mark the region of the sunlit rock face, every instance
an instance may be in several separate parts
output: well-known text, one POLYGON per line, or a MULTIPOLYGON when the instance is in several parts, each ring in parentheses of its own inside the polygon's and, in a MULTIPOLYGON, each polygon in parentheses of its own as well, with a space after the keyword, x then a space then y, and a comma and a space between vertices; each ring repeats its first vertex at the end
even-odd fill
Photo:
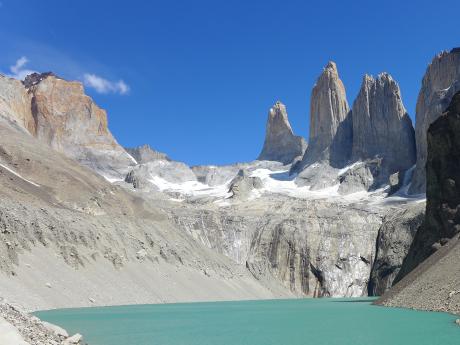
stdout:
POLYGON ((346 93, 344 85, 339 76, 336 64, 333 62, 329 62, 319 77, 311 93, 310 112, 310 128, 309 145, 302 160, 301 167, 320 161, 327 161, 333 166, 340 165, 348 160, 352 136, 350 123, 346 120, 349 116, 350 111, 346 97, 346 93))
POLYGON ((145 163, 158 160, 165 160, 170 161, 171 159, 164 153, 155 150, 148 145, 146 144, 144 145, 132 148, 125 148, 125 149, 136 161, 139 164, 145 163))
POLYGON ((420 193, 425 192, 426 182, 425 166, 427 159, 427 132, 429 127, 446 109, 453 95, 460 90, 460 50, 454 49, 450 52, 442 52, 436 56, 428 67, 422 81, 421 89, 418 96, 416 108, 416 123, 415 128, 417 152, 417 161, 410 190, 411 193, 420 193))
POLYGON ((63 80, 51 74, 44 75, 34 74, 26 78, 25 83, 31 96, 31 109, 35 124, 32 132, 39 140, 44 142, 56 150, 62 152, 68 156, 110 177, 121 178, 129 166, 136 163, 132 158, 117 142, 108 129, 106 112, 95 104, 91 98, 84 93, 83 85, 79 82, 63 80))
POLYGON ((15 79, 0 75, 0 118, 12 125, 23 130, 33 132, 35 131, 35 122, 31 110, 31 96, 24 87, 21 81, 15 79))
POLYGON ((294 135, 293 131, 289 122, 285 105, 278 101, 269 111, 266 129, 266 133, 264 145, 262 151, 257 160, 263 160, 278 161, 284 164, 288 164, 294 161, 298 157, 303 155, 306 147, 306 142, 302 137, 294 135))
POLYGON ((398 85, 388 73, 381 73, 376 79, 368 75, 364 76, 360 91, 354 103, 352 112, 353 132, 352 161, 371 159, 378 157, 382 159, 381 166, 383 173, 387 175, 410 168, 415 162, 415 146, 414 131, 411 120, 402 102, 400 90, 398 85))

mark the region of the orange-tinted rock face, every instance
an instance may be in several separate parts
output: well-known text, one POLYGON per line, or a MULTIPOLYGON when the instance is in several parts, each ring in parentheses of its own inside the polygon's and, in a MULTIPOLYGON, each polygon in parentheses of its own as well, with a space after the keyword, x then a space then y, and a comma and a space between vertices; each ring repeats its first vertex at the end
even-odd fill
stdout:
POLYGON ((17 129, 28 132, 39 140, 46 143, 54 149, 108 177, 122 179, 131 165, 135 164, 134 159, 119 145, 110 132, 108 128, 106 112, 97 106, 89 96, 85 95, 83 85, 79 82, 62 80, 51 73, 35 74, 26 77, 24 82, 0 75, 0 120, 17 129))
POLYGON ((92 99, 84 94, 84 90, 82 84, 77 82, 66 81, 53 76, 50 76, 30 88, 30 92, 32 96, 32 112, 36 122, 36 127, 35 136, 41 140, 46 142, 54 148, 61 151, 73 145, 86 146, 103 149, 112 149, 116 148, 117 144, 107 128, 107 119, 106 112, 93 103, 92 99))

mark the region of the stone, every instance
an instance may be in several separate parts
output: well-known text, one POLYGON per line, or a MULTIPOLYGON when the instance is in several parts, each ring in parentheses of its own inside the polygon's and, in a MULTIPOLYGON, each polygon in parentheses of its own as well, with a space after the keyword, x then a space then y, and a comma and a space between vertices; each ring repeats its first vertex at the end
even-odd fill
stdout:
POLYGON ((426 173, 427 186, 426 190, 427 200, 425 219, 420 229, 416 235, 406 258, 396 280, 401 279, 442 246, 441 242, 445 243, 459 233, 460 215, 460 92, 457 92, 453 97, 447 110, 429 126, 427 140, 428 156, 427 154, 426 173))
POLYGON ((378 157, 382 159, 381 168, 386 178, 393 173, 407 170, 415 164, 415 140, 412 122, 402 102, 399 86, 389 74, 383 73, 375 77, 365 75, 358 95, 353 104, 352 112, 353 132, 352 161, 371 159, 378 157))
POLYGON ((395 172, 389 176, 388 183, 388 184, 390 188, 388 194, 389 195, 391 195, 399 191, 403 184, 403 177, 401 172, 395 172))
POLYGON ((351 115, 346 96, 345 88, 339 76, 336 64, 330 61, 325 67, 318 79, 311 93, 310 110, 310 127, 309 144, 306 150, 300 165, 300 171, 306 166, 319 161, 328 161, 332 166, 344 164, 348 159, 350 153, 352 136, 350 122, 351 115))
POLYGON ((64 340, 63 345, 69 345, 76 344, 80 344, 80 342, 82 339, 82 335, 78 333, 76 333, 76 334, 64 340))
POLYGON ((294 135, 293 131, 289 122, 285 105, 278 101, 277 101, 273 107, 269 110, 266 128, 266 135, 262 151, 259 156, 258 160, 278 161, 287 164, 291 163, 298 157, 303 155, 307 145, 305 139, 299 136, 294 135))
POLYGON ((54 324, 48 322, 42 321, 41 322, 46 328, 54 333, 59 336, 65 337, 65 338, 69 337, 68 332, 64 329, 54 324))
POLYGON ((249 198, 253 190, 262 188, 263 186, 262 180, 258 177, 250 177, 246 171, 242 169, 238 173, 236 177, 231 181, 229 189, 229 193, 232 193, 232 198, 236 198, 245 199, 249 198))
POLYGON ((338 190, 340 194, 345 195, 361 191, 367 191, 373 187, 374 187, 374 181, 375 177, 380 175, 381 167, 381 159, 375 158, 377 159, 369 160, 356 164, 340 175, 339 174, 338 180, 340 185, 338 190))
POLYGON ((455 322, 459 327, 460 325, 460 319, 456 319, 455 322))
POLYGON ((444 51, 434 57, 431 63, 428 67, 422 81, 422 85, 418 97, 416 107, 416 116, 415 129, 417 160, 416 166, 409 192, 413 194, 424 193, 426 189, 426 180, 425 167, 427 159, 427 132, 429 127, 445 110, 448 106, 453 95, 460 90, 460 50, 454 49, 450 52, 444 51))

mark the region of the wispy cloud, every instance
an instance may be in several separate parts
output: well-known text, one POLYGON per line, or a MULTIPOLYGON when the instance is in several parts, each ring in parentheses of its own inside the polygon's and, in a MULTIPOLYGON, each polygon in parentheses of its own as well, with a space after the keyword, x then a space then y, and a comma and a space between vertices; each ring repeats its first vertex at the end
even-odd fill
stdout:
POLYGON ((124 95, 128 93, 130 89, 128 85, 122 80, 116 81, 110 81, 99 76, 94 74, 86 73, 83 78, 84 85, 90 88, 92 88, 97 92, 103 94, 115 93, 116 94, 124 95))
POLYGON ((18 59, 14 65, 10 66, 10 73, 7 74, 7 76, 17 79, 22 80, 28 75, 33 73, 36 72, 36 71, 25 68, 26 64, 30 61, 24 56, 23 56, 18 59))

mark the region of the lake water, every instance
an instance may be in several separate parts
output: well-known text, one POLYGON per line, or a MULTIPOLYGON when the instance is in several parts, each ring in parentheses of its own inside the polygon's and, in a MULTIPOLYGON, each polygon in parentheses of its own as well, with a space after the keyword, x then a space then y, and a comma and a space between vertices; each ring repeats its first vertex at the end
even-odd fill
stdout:
POLYGON ((281 300, 148 305, 67 309, 37 312, 36 315, 44 320, 60 325, 72 333, 81 332, 89 345, 309 345, 412 345, 460 345, 460 327, 454 324, 455 317, 449 314, 380 307, 371 305, 372 299, 302 299, 300 300, 281 300))

